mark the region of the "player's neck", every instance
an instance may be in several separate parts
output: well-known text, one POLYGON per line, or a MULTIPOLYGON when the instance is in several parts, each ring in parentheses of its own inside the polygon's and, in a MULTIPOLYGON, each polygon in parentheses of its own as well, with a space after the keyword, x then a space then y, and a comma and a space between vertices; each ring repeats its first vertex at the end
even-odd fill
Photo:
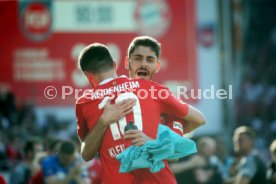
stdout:
POLYGON ((106 79, 113 78, 117 78, 118 77, 116 71, 112 70, 109 70, 111 71, 103 72, 99 74, 98 75, 99 82, 100 82, 106 79))

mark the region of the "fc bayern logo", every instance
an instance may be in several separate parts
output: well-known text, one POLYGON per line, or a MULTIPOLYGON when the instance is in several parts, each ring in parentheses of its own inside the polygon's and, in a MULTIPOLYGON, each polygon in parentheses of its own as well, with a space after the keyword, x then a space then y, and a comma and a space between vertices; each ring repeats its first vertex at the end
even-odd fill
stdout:
POLYGON ((20 26, 23 33, 28 39, 35 41, 41 41, 46 39, 50 36, 51 32, 52 22, 52 17, 50 11, 50 4, 46 2, 40 1, 32 1, 28 3, 26 1, 22 1, 24 2, 20 5, 20 26))
POLYGON ((167 31, 170 25, 171 20, 171 16, 170 9, 166 1, 167 0, 138 0, 137 3, 135 10, 135 19, 137 23, 137 29, 140 34, 143 34, 155 37, 160 37, 164 35, 167 31))

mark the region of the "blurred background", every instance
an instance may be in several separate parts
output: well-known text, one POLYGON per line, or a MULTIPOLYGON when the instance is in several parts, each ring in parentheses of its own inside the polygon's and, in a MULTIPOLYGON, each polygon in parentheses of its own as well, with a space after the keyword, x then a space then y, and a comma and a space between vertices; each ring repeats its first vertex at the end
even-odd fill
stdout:
MULTIPOLYGON (((161 42, 162 46, 161 61, 161 71, 155 76, 154 80, 170 88, 173 92, 177 93, 177 86, 184 86, 188 88, 189 98, 182 99, 193 105, 203 112, 207 119, 206 124, 188 136, 195 140, 208 136, 223 145, 223 153, 235 159, 232 140, 234 128, 244 125, 253 128, 256 133, 256 138, 254 144, 266 166, 270 165, 271 159, 269 147, 276 136, 276 0, 183 0, 179 1, 167 0, 105 0, 101 1, 93 0, 41 0, 35 1, 27 0, 13 1, 0 1, 1 40, 0 97, 0 173, 8 183, 11 173, 16 166, 25 160, 24 146, 28 140, 34 137, 39 138, 45 151, 48 138, 65 139, 72 139, 78 142, 76 134, 76 122, 74 109, 75 101, 89 87, 86 79, 77 67, 77 58, 81 49, 93 42, 105 43, 110 49, 119 66, 118 73, 128 75, 124 67, 124 61, 128 46, 135 36, 144 35, 152 36, 161 42), (211 90, 223 89, 228 93, 224 99, 217 98, 216 93, 211 90), (208 91, 203 95, 204 89, 208 91)), ((215 150, 220 149, 218 144, 215 150)))

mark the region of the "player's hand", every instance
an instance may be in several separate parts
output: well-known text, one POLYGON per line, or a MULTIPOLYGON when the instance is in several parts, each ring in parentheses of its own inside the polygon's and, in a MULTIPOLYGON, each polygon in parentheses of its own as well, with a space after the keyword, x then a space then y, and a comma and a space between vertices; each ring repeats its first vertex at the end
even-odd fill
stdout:
POLYGON ((120 120, 120 119, 133 111, 133 109, 132 107, 136 104, 136 100, 134 99, 129 99, 123 100, 123 101, 116 104, 111 104, 111 100, 112 101, 114 97, 109 99, 104 107, 104 110, 102 116, 101 114, 100 120, 103 122, 107 125, 117 121, 120 120))
POLYGON ((141 146, 145 144, 148 140, 152 140, 151 138, 141 131, 139 130, 130 130, 126 131, 124 135, 124 139, 126 140, 130 139, 132 144, 133 145, 137 146, 141 146))

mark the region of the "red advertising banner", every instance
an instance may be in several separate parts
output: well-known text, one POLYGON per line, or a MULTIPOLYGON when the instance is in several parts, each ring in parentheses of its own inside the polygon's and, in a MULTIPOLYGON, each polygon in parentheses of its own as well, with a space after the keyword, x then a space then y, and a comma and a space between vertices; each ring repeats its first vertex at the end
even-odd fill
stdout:
POLYGON ((22 1, 6 1, 0 2, 1 40, 1 65, 0 70, 1 74, 0 83, 9 85, 19 101, 33 100, 39 106, 66 105, 74 105, 76 97, 82 94, 83 90, 89 88, 85 78, 77 67, 77 58, 81 49, 92 42, 98 42, 108 45, 114 58, 119 62, 118 74, 129 74, 124 68, 124 59, 127 53, 128 45, 135 36, 142 35, 153 36, 162 43, 161 64, 161 71, 155 76, 154 80, 175 90, 177 85, 197 89, 196 31, 195 1, 185 0, 180 1, 152 0, 140 0, 134 1, 130 0, 96 1, 91 0, 71 1, 57 0, 49 1, 22 1), (56 91, 48 91, 48 95, 54 95, 54 98, 45 98, 45 89, 49 86, 55 87, 56 91))

